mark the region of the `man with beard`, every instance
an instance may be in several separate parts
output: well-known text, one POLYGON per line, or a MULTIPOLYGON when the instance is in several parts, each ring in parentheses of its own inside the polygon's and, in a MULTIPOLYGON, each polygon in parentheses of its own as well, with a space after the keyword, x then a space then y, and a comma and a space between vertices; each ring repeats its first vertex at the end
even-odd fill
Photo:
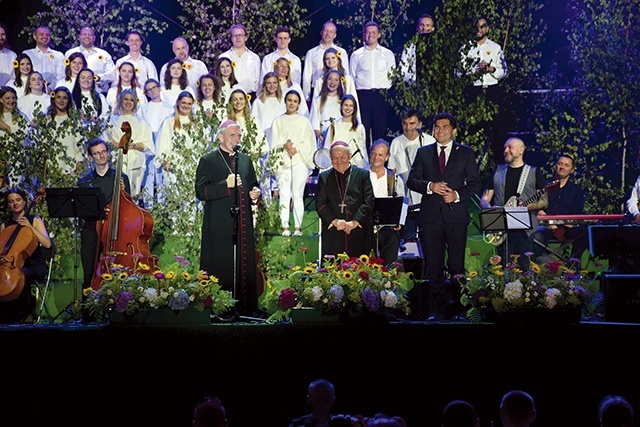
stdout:
POLYGON ((8 31, 6 26, 2 23, 0 23, 0 86, 6 85, 9 80, 13 75, 14 69, 12 63, 17 58, 17 54, 8 48, 7 39, 7 35, 8 31))

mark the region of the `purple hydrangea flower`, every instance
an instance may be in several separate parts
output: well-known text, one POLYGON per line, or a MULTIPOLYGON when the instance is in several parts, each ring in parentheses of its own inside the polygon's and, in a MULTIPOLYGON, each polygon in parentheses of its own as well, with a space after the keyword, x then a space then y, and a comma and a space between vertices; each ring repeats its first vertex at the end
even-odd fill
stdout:
POLYGON ((115 307, 116 311, 121 312, 125 312, 129 303, 133 298, 133 295, 128 291, 124 291, 119 293, 117 297, 116 296, 115 307))
POLYGON ((379 294, 370 288, 368 287, 361 291, 361 296, 366 309, 373 312, 379 308, 380 302, 379 294))
POLYGON ((168 305, 171 309, 176 310, 182 310, 188 308, 190 302, 188 293, 185 290, 181 289, 175 293, 173 298, 168 301, 168 305))

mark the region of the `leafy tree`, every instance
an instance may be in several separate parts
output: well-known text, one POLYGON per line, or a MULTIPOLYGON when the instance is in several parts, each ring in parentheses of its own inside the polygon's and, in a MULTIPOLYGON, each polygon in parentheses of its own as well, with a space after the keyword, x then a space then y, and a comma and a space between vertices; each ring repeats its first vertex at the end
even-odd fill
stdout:
POLYGON ((212 68, 218 55, 230 48, 229 28, 234 24, 241 23, 247 28, 247 47, 261 56, 273 50, 274 46, 275 29, 279 26, 289 26, 292 39, 303 37, 310 22, 301 18, 307 10, 300 6, 298 1, 290 0, 239 1, 235 0, 177 0, 185 14, 177 17, 186 29, 184 37, 188 39, 193 46, 193 50, 200 52, 200 58, 212 68))
MULTIPOLYGON (((52 31, 52 45, 62 46, 68 49, 79 45, 78 37, 81 27, 89 24, 96 32, 96 46, 103 48, 112 54, 114 61, 128 53, 127 47, 124 43, 124 38, 127 32, 134 29, 147 37, 155 33, 163 33, 169 25, 152 17, 152 13, 144 7, 143 3, 132 0, 43 0, 43 4, 50 10, 38 12, 34 16, 28 17, 29 25, 22 30, 20 34, 31 34, 36 27, 45 23, 52 31)), ((147 55, 150 51, 150 44, 146 43, 144 48, 147 55)))
MULTIPOLYGON (((640 37, 637 26, 637 18, 640 13, 640 4, 633 0, 586 0, 569 2, 566 33, 569 41, 571 66, 575 73, 569 89, 552 90, 540 105, 537 122, 540 130, 537 147, 541 152, 555 154, 566 152, 572 154, 576 160, 579 182, 587 193, 587 212, 592 213, 620 212, 625 195, 630 191, 626 177, 631 177, 631 186, 635 181, 635 174, 640 166, 638 154, 639 146, 638 131, 640 124, 640 75, 637 59, 640 55, 640 37), (634 173, 630 176, 629 165, 634 173)), ((547 77, 550 87, 559 87, 560 76, 552 74, 547 77)))

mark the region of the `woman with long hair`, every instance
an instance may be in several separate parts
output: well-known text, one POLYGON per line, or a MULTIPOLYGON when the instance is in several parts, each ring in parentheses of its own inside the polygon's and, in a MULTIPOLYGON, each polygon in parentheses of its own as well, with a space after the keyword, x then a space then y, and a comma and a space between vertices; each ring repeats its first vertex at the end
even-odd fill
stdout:
POLYGON ((271 129, 272 123, 275 118, 285 113, 286 110, 282 94, 277 75, 273 72, 269 72, 264 75, 260 91, 258 97, 252 105, 251 110, 251 114, 260 122, 261 126, 265 133, 268 142, 270 145, 271 129))
POLYGON ((106 98, 108 104, 112 110, 115 110, 118 100, 119 95, 126 89, 130 89, 134 91, 136 95, 138 105, 144 105, 147 101, 145 94, 138 80, 135 68, 133 64, 129 62, 123 62, 117 67, 118 79, 116 86, 110 87, 107 93, 106 98))
POLYGON ((0 234, 9 233, 17 227, 21 228, 20 233, 34 237, 37 241, 37 245, 34 251, 27 257, 21 270, 21 274, 24 275, 25 282, 21 291, 17 287, 13 290, 19 293, 16 298, 9 301, 0 302, 0 323, 33 323, 35 314, 35 298, 32 293, 31 286, 36 280, 43 279, 46 275, 45 250, 51 248, 52 244, 44 223, 40 217, 31 214, 27 215, 28 204, 29 200, 25 192, 21 189, 13 187, 9 189, 6 196, 9 218, 0 225, 0 234))
POLYGON ((336 141, 343 141, 348 143, 351 152, 353 156, 351 162, 357 166, 365 169, 369 169, 369 162, 366 144, 366 132, 364 126, 358 118, 358 106, 356 98, 350 94, 345 94, 341 100, 340 109, 343 116, 328 127, 324 136, 324 148, 330 149, 331 144, 336 141))
POLYGON ((341 83, 342 83, 344 94, 351 94, 355 96, 357 101, 357 94, 354 80, 350 74, 349 70, 345 69, 343 65, 341 52, 340 52, 334 48, 327 48, 323 54, 323 74, 316 80, 313 93, 314 97, 318 95, 319 91, 322 86, 322 82, 327 72, 332 69, 336 69, 342 73, 341 83))
POLYGON ((316 147, 316 138, 310 121, 306 116, 298 114, 297 110, 303 101, 299 92, 292 90, 285 95, 286 113, 273 120, 272 131, 272 145, 271 154, 275 163, 275 174, 278 187, 281 223, 283 230, 282 236, 291 236, 289 228, 290 220, 290 204, 293 203, 294 236, 299 237, 303 235, 301 228, 304 212, 304 191, 307 180, 314 168, 313 157, 316 147))
POLYGON ((82 53, 78 52, 73 52, 69 57, 65 59, 63 63, 65 67, 64 74, 65 74, 65 78, 59 82, 55 83, 55 87, 63 86, 68 88, 72 92, 78 75, 82 69, 88 68, 88 64, 85 57, 82 53))
POLYGON ((189 85, 187 73, 183 62, 178 58, 173 58, 168 63, 164 74, 161 87, 162 89, 161 96, 164 101, 171 105, 175 105, 178 97, 183 91, 188 91, 195 100, 195 93, 189 85))
MULTIPOLYGON (((294 90, 301 94, 303 93, 302 88, 299 83, 293 82, 291 75, 291 66, 290 62, 287 58, 281 57, 276 60, 274 64, 274 72, 278 76, 283 96, 285 96, 289 91, 294 90)), ((309 107, 306 102, 301 103, 298 110, 298 114, 309 116, 309 107)))
POLYGON ((50 96, 43 77, 40 72, 35 71, 30 73, 27 79, 27 84, 24 95, 22 97, 18 97, 17 105, 19 110, 25 114, 30 121, 33 120, 36 109, 39 107, 39 114, 46 114, 46 110, 50 103, 50 96))
POLYGON ((222 57, 218 59, 216 66, 216 75, 221 79, 222 83, 222 92, 221 97, 224 102, 228 102, 231 91, 237 88, 241 87, 235 75, 233 63, 230 58, 222 57))
POLYGON ((17 108, 17 95, 15 89, 7 86, 0 87, 0 138, 6 134, 14 133, 20 129, 24 129, 28 124, 28 118, 17 108))
POLYGON ((83 138, 79 131, 80 124, 74 124, 74 118, 70 117, 71 110, 75 110, 75 105, 73 101, 71 92, 64 86, 59 86, 53 92, 47 112, 52 124, 56 130, 56 140, 62 144, 62 153, 55 156, 62 171, 66 173, 79 173, 84 160, 84 147, 83 138))
POLYGON ((12 63, 14 70, 14 76, 8 81, 6 85, 15 89, 18 97, 20 98, 25 95, 25 90, 27 89, 28 77, 33 71, 33 65, 29 56, 24 53, 20 53, 12 63))
POLYGON ((93 71, 88 68, 83 68, 79 73, 76 79, 72 92, 72 96, 76 107, 81 113, 85 120, 89 120, 99 118, 107 118, 109 113, 109 108, 105 96, 98 91, 96 84, 96 77, 93 71))
POLYGON ((197 98, 196 111, 201 108, 207 117, 212 117, 215 115, 222 121, 225 115, 225 110, 222 106, 223 102, 221 98, 222 92, 222 83, 219 77, 213 74, 205 74, 199 77, 197 88, 197 98))
POLYGON ((335 69, 331 69, 325 74, 319 94, 312 99, 310 111, 310 119, 320 147, 324 147, 324 134, 331 124, 338 120, 342 115, 340 109, 342 97, 344 96, 344 89, 341 80, 343 76, 341 72, 335 69))
POLYGON ((266 155, 269 151, 269 147, 268 142, 260 121, 251 115, 249 107, 250 103, 250 97, 243 89, 237 88, 231 92, 229 101, 227 105, 227 118, 234 121, 240 126, 243 143, 247 146, 247 151, 255 154, 266 155), (255 140, 251 141, 247 139, 251 134, 251 129, 255 129, 255 140))
POLYGON ((119 94, 117 103, 110 120, 110 125, 105 132, 104 138, 114 152, 114 158, 117 158, 118 145, 124 133, 121 128, 124 122, 128 122, 131 127, 131 136, 127 150, 127 154, 123 154, 122 172, 126 174, 129 178, 131 190, 131 196, 135 199, 140 195, 144 176, 146 172, 146 155, 153 156, 154 154, 152 130, 148 123, 138 115, 138 95, 131 89, 125 89, 119 94))

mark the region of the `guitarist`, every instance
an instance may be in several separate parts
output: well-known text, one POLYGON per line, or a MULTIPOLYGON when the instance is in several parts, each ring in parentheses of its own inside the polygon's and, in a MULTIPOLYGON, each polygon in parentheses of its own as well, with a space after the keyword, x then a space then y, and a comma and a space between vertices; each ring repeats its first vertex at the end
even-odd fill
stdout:
MULTIPOLYGON (((542 171, 538 168, 525 164, 524 160, 525 144, 521 139, 514 137, 507 139, 503 147, 505 163, 497 166, 482 195, 480 203, 482 208, 489 208, 493 206, 517 206, 520 200, 529 199, 535 195, 537 191, 545 188, 545 181, 542 171)), ((529 252, 534 253, 534 234, 538 226, 537 211, 547 206, 547 197, 544 193, 541 198, 527 206, 531 223, 531 229, 525 230, 508 230, 508 249, 503 242, 498 247, 498 253, 502 258, 503 265, 507 265, 511 261, 504 255, 520 255, 518 259, 519 267, 524 271, 529 271, 529 258, 523 254, 529 252)))
MULTIPOLYGON (((558 215, 568 215, 583 214, 585 197, 583 189, 571 179, 575 166, 574 159, 567 154, 562 154, 558 159, 555 165, 554 180, 558 181, 559 185, 548 189, 548 205, 546 209, 540 211, 539 214, 558 215)), ((588 246, 588 233, 585 227, 568 225, 539 226, 534 237, 547 246, 549 240, 553 238, 561 242, 572 241, 572 246, 570 258, 580 259, 588 246)))

